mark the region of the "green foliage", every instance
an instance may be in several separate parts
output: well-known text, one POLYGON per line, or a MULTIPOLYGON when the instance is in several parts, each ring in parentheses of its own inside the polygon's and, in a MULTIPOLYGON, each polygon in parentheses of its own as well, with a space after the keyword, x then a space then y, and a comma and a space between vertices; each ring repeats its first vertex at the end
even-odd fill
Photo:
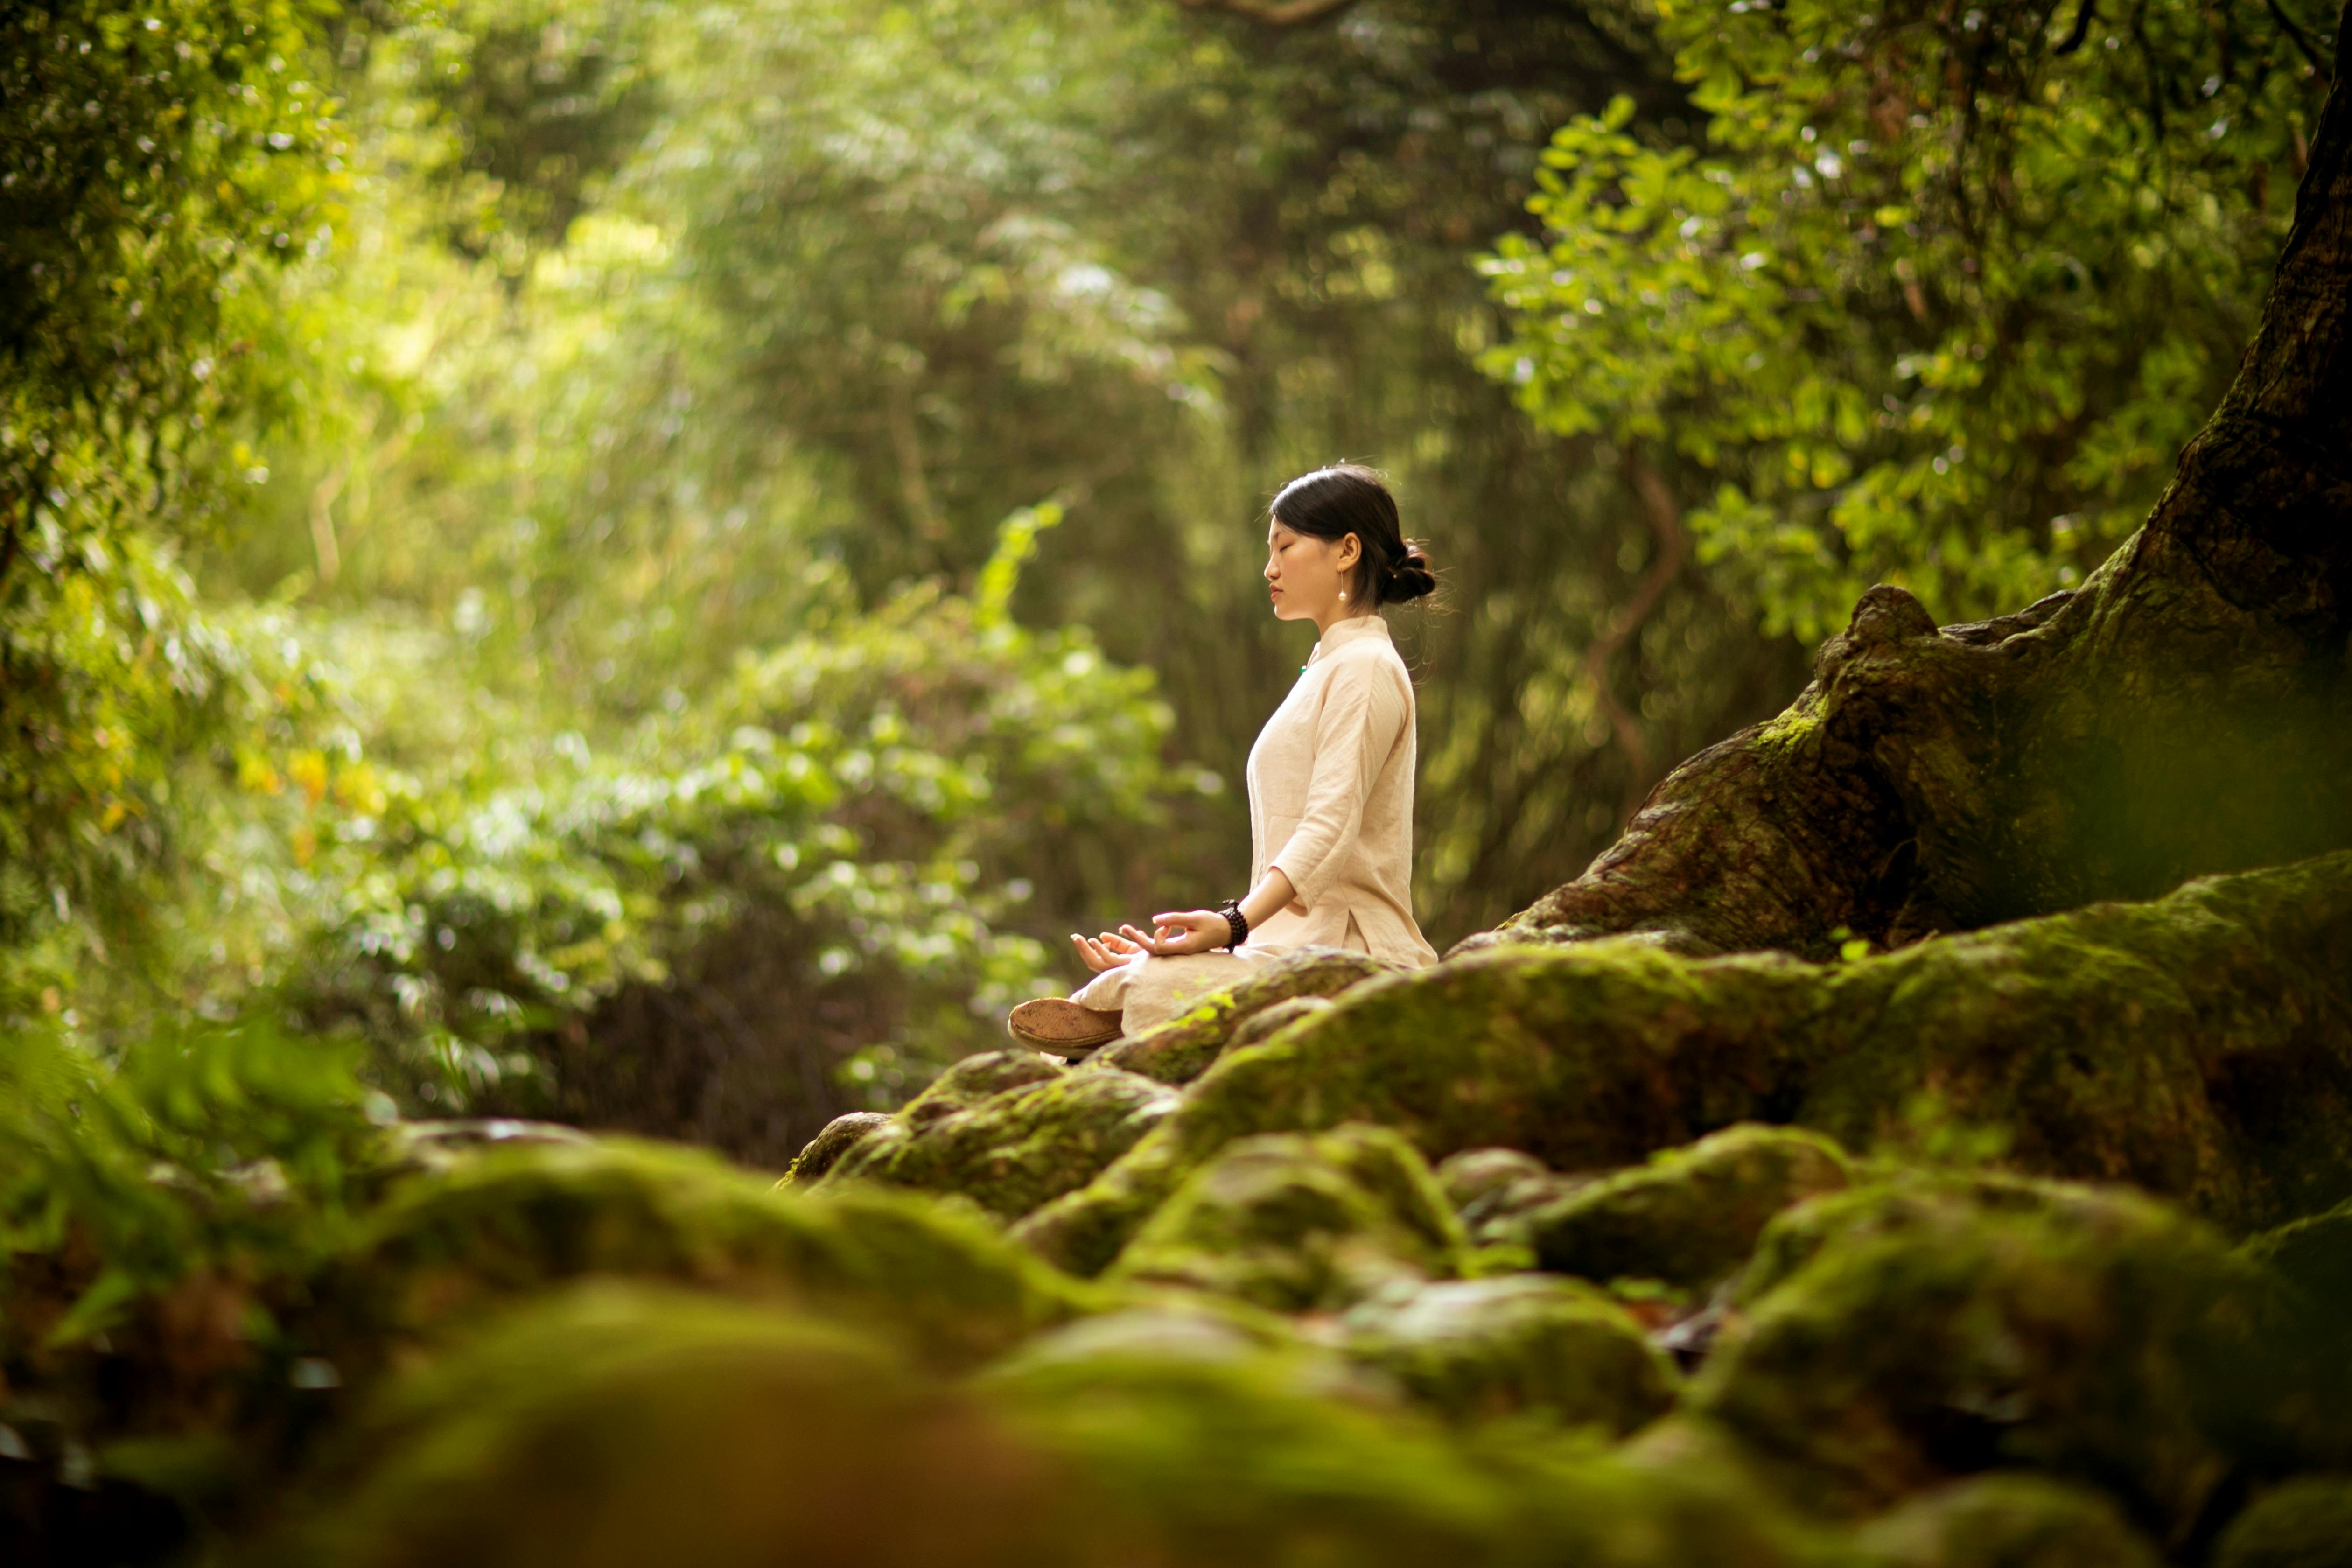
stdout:
POLYGON ((1486 265, 1515 331, 1483 361, 1548 427, 1670 447, 1712 482, 1713 499, 1690 517, 1701 554, 1754 586, 1771 623, 1818 638, 1874 580, 1910 586, 1948 620, 1984 616, 2076 582, 2137 525, 2235 367, 2281 240, 2325 76, 2310 55, 2335 9, 2311 2, 2257 9, 2158 3, 2114 15, 2039 0, 1957 8, 1900 4, 1858 17, 1849 5, 1684 3, 1660 6, 1660 27, 1708 125, 1703 145, 1635 133, 1630 100, 1559 131, 1534 202, 1546 238, 1507 237, 1486 265))
MULTIPOLYGON (((812 612, 792 641, 740 658, 731 675, 673 713, 657 710, 596 749, 576 731, 512 733, 513 710, 488 703, 440 736, 404 713, 368 710, 365 674, 346 676, 342 744, 300 751, 252 774, 294 852, 274 869, 247 866, 246 903, 281 912, 274 933, 289 1000, 317 1026, 357 1026, 398 1080, 446 1105, 533 1068, 532 1048, 628 986, 663 987, 689 955, 755 916, 782 984, 815 1016, 849 1010, 824 1070, 845 1067, 888 1104, 929 1070, 991 1037, 994 1014, 1039 988, 1042 945, 1006 925, 1029 891, 1023 867, 1052 861, 1057 838, 1100 837, 1150 817, 1164 783, 1156 753, 1168 721, 1147 673, 1110 668, 1082 629, 1040 635, 924 587, 865 616, 843 606, 812 612)), ((1012 521, 997 581, 1009 584, 1033 520, 1012 521)), ((384 683, 394 701, 405 701, 426 669, 413 662, 384 683)))
POLYGON ((282 405, 288 365, 268 293, 276 272, 331 244, 341 185, 332 106, 313 55, 320 14, 290 0, 168 0, 133 10, 80 0, 37 0, 0 16, 0 1016, 23 1010, 29 992, 89 952, 70 921, 86 909, 119 935, 136 917, 135 877, 162 853, 173 764, 194 740, 216 732, 241 664, 219 633, 193 617, 173 547, 205 531, 227 494, 265 475, 246 440, 282 405))
POLYGON ((63 1277, 11 1282, 8 1354, 23 1354, 28 1331, 50 1345, 70 1343, 106 1328, 132 1302, 166 1288, 200 1268, 236 1273, 298 1269, 313 1264, 342 1241, 345 1215, 362 1194, 354 1186, 379 1160, 377 1123, 392 1108, 361 1089, 352 1054, 288 1035, 263 1020, 161 1028, 114 1068, 91 1059, 55 1030, 24 1029, 0 1037, 0 1080, 6 1084, 0 1140, 0 1248, 22 1265, 26 1256, 63 1255, 63 1277), (65 1292, 48 1307, 69 1310, 43 1325, 42 1289, 65 1292))

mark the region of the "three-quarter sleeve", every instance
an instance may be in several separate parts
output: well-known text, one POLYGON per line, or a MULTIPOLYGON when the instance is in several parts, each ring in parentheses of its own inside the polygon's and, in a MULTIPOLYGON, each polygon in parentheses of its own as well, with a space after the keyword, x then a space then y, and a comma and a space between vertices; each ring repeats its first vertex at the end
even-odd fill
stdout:
POLYGON ((1410 715, 1410 695, 1382 667, 1367 660, 1347 659, 1333 670, 1314 722, 1311 772, 1305 806, 1300 821, 1269 865, 1284 870, 1301 906, 1311 910, 1340 873, 1347 849, 1357 842, 1371 788, 1410 715))

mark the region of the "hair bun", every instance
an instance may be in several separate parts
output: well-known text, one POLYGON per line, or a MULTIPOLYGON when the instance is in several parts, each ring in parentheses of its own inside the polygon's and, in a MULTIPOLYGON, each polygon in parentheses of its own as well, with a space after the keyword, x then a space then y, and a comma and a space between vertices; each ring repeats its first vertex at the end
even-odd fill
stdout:
POLYGON ((1433 593, 1438 585, 1428 554, 1419 542, 1407 540, 1404 543, 1402 558, 1389 563, 1381 574, 1379 597, 1383 603, 1402 603, 1420 598, 1433 593))

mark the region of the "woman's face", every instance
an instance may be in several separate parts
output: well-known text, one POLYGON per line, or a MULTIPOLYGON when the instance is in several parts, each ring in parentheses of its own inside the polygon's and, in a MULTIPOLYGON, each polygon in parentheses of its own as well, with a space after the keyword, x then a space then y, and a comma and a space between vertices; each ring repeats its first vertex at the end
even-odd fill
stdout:
POLYGON ((1268 535, 1268 560, 1264 573, 1276 616, 1283 620, 1310 619, 1322 627, 1355 607, 1340 599, 1341 591, 1349 586, 1349 576, 1362 556, 1359 538, 1351 533, 1336 542, 1297 532, 1276 520, 1271 523, 1268 535))

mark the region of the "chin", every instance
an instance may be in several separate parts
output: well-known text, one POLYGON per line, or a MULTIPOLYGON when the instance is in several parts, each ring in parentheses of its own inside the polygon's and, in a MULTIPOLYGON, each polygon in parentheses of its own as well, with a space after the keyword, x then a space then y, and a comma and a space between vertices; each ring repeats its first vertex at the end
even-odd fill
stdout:
POLYGON ((1286 599, 1276 599, 1271 602, 1271 608, 1276 618, 1285 621, 1307 617, 1307 612, 1294 605, 1286 599))

